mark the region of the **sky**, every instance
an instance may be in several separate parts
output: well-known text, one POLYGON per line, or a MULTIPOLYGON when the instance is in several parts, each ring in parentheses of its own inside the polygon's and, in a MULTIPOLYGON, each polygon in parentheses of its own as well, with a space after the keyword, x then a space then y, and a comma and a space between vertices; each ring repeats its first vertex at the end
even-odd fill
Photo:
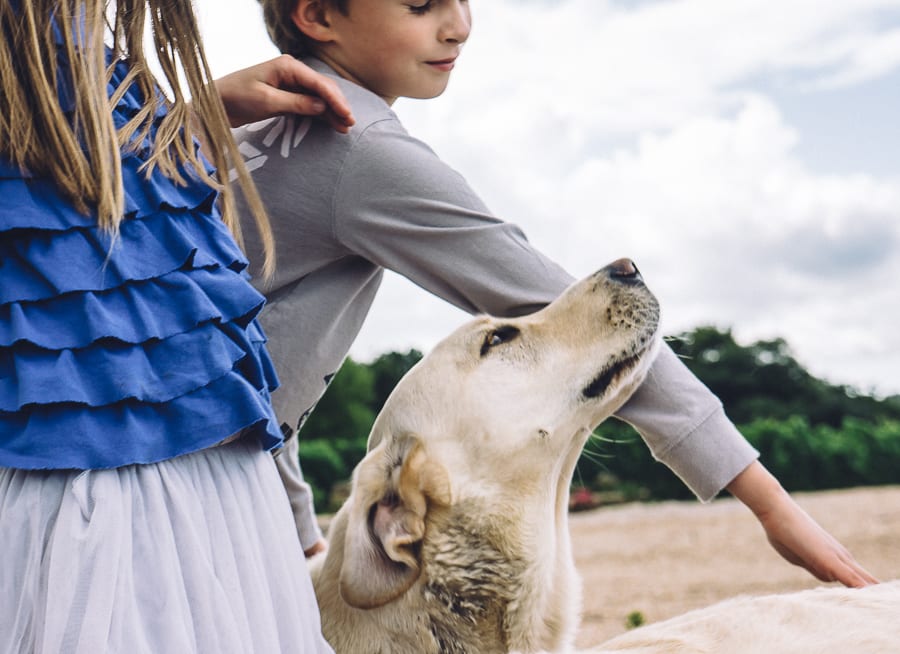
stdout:
MULTIPOLYGON (((704 324, 730 329, 741 344, 781 336, 810 373, 882 397, 900 390, 900 0, 471 0, 474 28, 444 95, 434 100, 399 100, 393 107, 407 128, 461 173, 497 216, 522 226, 532 243, 580 277, 621 256, 632 257, 663 306, 663 333, 676 334, 704 324)), ((350 355, 365 362, 387 351, 426 350, 469 317, 391 273, 350 355)), ((278 54, 266 37, 256 0, 196 0, 214 75, 220 75, 278 54)))

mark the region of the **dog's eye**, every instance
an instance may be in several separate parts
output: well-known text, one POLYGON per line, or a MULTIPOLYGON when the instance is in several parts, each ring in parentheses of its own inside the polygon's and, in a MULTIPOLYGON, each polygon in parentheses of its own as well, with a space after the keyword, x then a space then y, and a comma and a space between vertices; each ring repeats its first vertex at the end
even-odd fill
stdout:
POLYGON ((497 328, 487 334, 481 348, 481 356, 484 356, 491 348, 508 342, 516 338, 519 334, 520 330, 514 326, 506 325, 497 328))

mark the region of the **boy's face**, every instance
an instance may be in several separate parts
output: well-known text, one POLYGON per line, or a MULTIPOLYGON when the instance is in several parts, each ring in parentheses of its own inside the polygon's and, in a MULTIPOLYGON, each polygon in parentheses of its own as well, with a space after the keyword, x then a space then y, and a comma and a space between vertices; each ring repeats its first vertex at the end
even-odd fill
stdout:
POLYGON ((331 40, 321 44, 318 55, 343 76, 369 89, 391 103, 398 97, 429 98, 438 96, 445 90, 451 71, 471 28, 471 16, 468 0, 351 0, 347 16, 335 10, 327 12, 331 40))

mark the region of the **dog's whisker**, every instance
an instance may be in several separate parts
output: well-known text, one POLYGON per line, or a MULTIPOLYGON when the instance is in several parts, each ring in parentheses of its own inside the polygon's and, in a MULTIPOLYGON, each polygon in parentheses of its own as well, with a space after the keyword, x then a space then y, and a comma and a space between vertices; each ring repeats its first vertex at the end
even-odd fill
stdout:
POLYGON ((627 442, 616 438, 612 438, 598 433, 593 433, 590 438, 588 442, 606 443, 610 443, 615 444, 625 442, 627 442))
POLYGON ((606 466, 603 460, 609 460, 615 458, 614 454, 600 452, 600 451, 583 450, 582 456, 590 462, 602 466, 605 470, 606 466))
MULTIPOLYGON (((576 465, 575 475, 577 475, 578 479, 578 485, 582 486, 586 486, 584 479, 579 468, 576 465)), ((574 486, 577 484, 571 483, 570 482, 570 486, 574 486)))

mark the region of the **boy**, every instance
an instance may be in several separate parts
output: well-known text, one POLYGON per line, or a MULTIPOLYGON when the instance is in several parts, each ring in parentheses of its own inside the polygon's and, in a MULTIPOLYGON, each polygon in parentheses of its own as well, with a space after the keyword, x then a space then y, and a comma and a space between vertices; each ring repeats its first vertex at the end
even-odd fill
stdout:
MULTIPOLYGON (((376 293, 386 267, 468 312, 512 316, 531 312, 552 301, 574 278, 533 248, 515 225, 495 219, 463 179, 421 142, 408 135, 389 106, 399 97, 430 98, 442 93, 471 26, 469 3, 462 0, 261 0, 270 35, 282 51, 302 58, 313 69, 336 78, 352 109, 357 123, 346 137, 324 126, 287 117, 235 132, 269 212, 278 246, 277 271, 273 282, 262 289, 270 303, 261 317, 283 385, 273 399, 285 432, 297 430, 346 356, 376 293)), ((829 535, 806 515, 757 460, 757 454, 724 415, 721 404, 665 346, 645 383, 617 415, 637 428, 655 456, 676 472, 703 502, 726 487, 754 511, 777 551, 821 579, 862 586, 875 580, 829 535)), ((293 503, 303 546, 309 553, 323 547, 297 462, 295 438, 277 460, 293 503)), ((246 229, 251 262, 258 247, 250 229, 246 229)))

